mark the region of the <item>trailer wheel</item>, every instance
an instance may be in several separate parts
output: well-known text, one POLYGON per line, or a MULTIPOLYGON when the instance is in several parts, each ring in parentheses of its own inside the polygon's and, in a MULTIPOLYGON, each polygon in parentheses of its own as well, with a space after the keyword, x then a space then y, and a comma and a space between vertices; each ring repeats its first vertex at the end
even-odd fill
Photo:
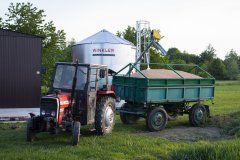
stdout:
POLYGON ((156 107, 149 110, 149 112, 147 114, 146 123, 147 127, 151 132, 155 131, 159 131, 165 128, 165 125, 166 127, 168 117, 166 112, 164 108, 160 107, 156 107))
POLYGON ((76 121, 75 122, 74 120, 73 124, 72 128, 73 126, 72 133, 72 145, 74 146, 78 144, 80 136, 80 129, 81 125, 80 122, 76 121))
POLYGON ((126 113, 120 113, 120 118, 123 124, 133 124, 137 122, 137 121, 141 118, 135 115, 133 115, 126 113))
POLYGON ((204 106, 205 105, 198 104, 194 104, 191 108, 189 114, 189 122, 191 126, 197 127, 205 124, 207 116, 207 112, 204 106))
POLYGON ((28 142, 32 142, 34 140, 35 136, 35 134, 33 130, 33 118, 29 118, 27 121, 26 134, 26 139, 28 142))
POLYGON ((115 123, 115 99, 111 97, 102 97, 97 103, 96 107, 95 122, 95 126, 96 132, 98 135, 102 135, 106 134, 111 133, 114 127, 115 123))
POLYGON ((207 117, 207 118, 211 118, 210 114, 210 110, 208 105, 204 105, 205 109, 206 109, 207 117))

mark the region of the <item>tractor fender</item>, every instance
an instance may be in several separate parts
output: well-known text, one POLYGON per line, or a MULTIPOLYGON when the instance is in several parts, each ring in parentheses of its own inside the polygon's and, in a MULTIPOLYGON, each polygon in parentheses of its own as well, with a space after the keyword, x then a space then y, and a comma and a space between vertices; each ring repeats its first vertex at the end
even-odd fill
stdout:
POLYGON ((104 96, 108 96, 113 98, 116 99, 116 96, 114 91, 108 91, 110 90, 106 91, 97 91, 97 99, 99 99, 104 96))

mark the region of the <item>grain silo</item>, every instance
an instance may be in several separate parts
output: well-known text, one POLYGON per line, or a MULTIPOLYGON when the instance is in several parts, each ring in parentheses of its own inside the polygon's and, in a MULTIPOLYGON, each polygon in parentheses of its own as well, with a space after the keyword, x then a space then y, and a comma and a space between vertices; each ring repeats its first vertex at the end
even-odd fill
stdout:
MULTIPOLYGON (((117 72, 129 63, 131 63, 135 62, 135 51, 136 53, 135 47, 132 43, 115 35, 104 29, 103 30, 81 41, 75 45, 73 47, 73 60, 74 62, 77 58, 78 59, 80 63, 102 64, 107 65, 110 70, 117 72)), ((111 83, 111 77, 110 79, 109 83, 110 81, 111 83)))

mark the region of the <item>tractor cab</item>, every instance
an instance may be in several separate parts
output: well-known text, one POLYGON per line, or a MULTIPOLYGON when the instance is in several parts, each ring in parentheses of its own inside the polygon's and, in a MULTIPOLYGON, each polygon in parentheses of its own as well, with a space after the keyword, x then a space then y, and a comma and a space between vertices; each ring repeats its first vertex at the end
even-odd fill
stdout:
MULTIPOLYGON (((51 92, 54 96, 58 96, 62 110, 65 109, 72 113, 71 117, 81 122, 82 125, 94 123, 94 119, 96 107, 96 102, 98 97, 97 95, 97 91, 106 90, 106 86, 108 86, 108 75, 107 77, 108 69, 106 65, 88 64, 80 64, 61 62, 57 62, 55 68, 55 72, 53 78, 51 92)), ((60 111, 59 123, 61 123, 61 113, 60 111)), ((46 97, 42 97, 43 102, 46 97)), ((41 108, 45 106, 42 105, 41 108)), ((48 99, 49 95, 47 98, 48 99)))
POLYGON ((56 63, 56 68, 52 83, 52 89, 50 90, 55 91, 60 90, 66 92, 71 92, 72 90, 74 79, 74 75, 77 67, 76 80, 76 86, 75 90, 80 91, 88 90, 95 91, 99 90, 100 87, 103 87, 98 85, 98 83, 101 79, 102 84, 105 80, 105 85, 107 85, 108 79, 106 75, 108 70, 107 71, 107 66, 103 65, 83 64, 65 63, 64 63, 58 62, 60 63, 56 63))
POLYGON ((91 124, 94 125, 95 129, 98 134, 104 134, 109 133, 112 131, 115 121, 115 94, 108 85, 108 69, 106 65, 90 64, 69 63, 65 62, 57 62, 55 68, 52 80, 52 86, 48 95, 42 97, 41 100, 40 115, 38 116, 33 115, 29 121, 27 131, 27 140, 32 141, 34 137, 33 134, 40 132, 56 132, 59 130, 73 130, 73 144, 76 145, 80 134, 80 125, 87 125, 91 124))

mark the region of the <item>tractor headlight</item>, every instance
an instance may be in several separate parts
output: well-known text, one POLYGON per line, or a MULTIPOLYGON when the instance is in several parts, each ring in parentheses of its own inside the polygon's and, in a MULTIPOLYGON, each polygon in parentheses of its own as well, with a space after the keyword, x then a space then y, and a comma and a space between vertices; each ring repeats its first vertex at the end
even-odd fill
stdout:
POLYGON ((42 110, 41 113, 43 115, 47 114, 46 113, 45 110, 42 110))
POLYGON ((55 117, 56 116, 56 112, 52 111, 51 114, 52 117, 55 117))

